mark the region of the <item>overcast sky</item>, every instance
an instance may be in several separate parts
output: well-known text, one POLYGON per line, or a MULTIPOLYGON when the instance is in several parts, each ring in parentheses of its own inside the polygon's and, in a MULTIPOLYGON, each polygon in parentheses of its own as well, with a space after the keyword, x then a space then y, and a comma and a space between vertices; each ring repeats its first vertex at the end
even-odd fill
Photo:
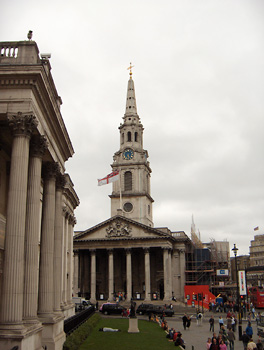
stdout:
POLYGON ((133 0, 103 0, 47 1, 4 0, 1 6, 0 41, 15 41, 26 40, 28 29, 32 31, 41 53, 51 53, 52 74, 59 94, 63 101, 61 111, 75 151, 74 156, 66 164, 66 171, 70 174, 81 203, 76 212, 77 221, 76 230, 84 230, 109 218, 111 185, 97 187, 97 180, 110 172, 114 154, 119 148, 119 126, 125 111, 127 83, 129 76, 127 68, 130 62, 135 66, 133 70, 138 112, 144 127, 144 148, 148 150, 152 176, 153 218, 155 227, 167 227, 173 231, 183 230, 190 237, 192 215, 203 242, 214 240, 229 240, 231 249, 236 242, 240 254, 247 254, 254 234, 264 234, 264 112, 264 0, 133 0), (252 230, 257 226, 261 227, 259 231, 252 230))

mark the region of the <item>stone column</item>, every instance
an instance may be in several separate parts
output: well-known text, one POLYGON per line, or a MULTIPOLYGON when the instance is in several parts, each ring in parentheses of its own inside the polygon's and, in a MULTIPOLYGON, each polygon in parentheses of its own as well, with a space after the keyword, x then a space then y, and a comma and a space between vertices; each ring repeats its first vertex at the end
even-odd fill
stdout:
POLYGON ((126 300, 129 301, 131 300, 132 296, 132 272, 131 255, 131 249, 126 249, 126 266, 127 284, 127 296, 126 300))
POLYGON ((78 296, 79 288, 79 257, 78 250, 74 250, 74 265, 73 282, 73 290, 74 296, 78 296))
POLYGON ((172 258, 171 251, 173 250, 169 249, 168 252, 168 290, 169 300, 171 300, 172 296, 172 258))
POLYGON ((145 301, 150 301, 151 299, 151 293, 150 276, 150 255, 149 248, 144 248, 145 262, 145 301))
POLYGON ((180 269, 180 300, 183 301, 184 301, 184 295, 185 277, 185 270, 186 266, 185 257, 185 250, 184 248, 179 250, 180 269))
POLYGON ((180 300, 181 293, 180 290, 180 266, 179 251, 178 249, 174 249, 173 254, 173 279, 174 283, 173 287, 174 295, 176 298, 176 300, 180 300))
POLYGON ((91 256, 91 295, 90 300, 93 302, 97 301, 96 300, 96 250, 94 249, 92 250, 90 250, 91 256))
POLYGON ((43 208, 41 234, 40 262, 39 279, 39 309, 38 311, 39 317, 53 317, 54 315, 53 311, 54 305, 54 239, 55 217, 55 190, 56 176, 59 172, 59 167, 57 163, 46 163, 43 174, 44 179, 43 202, 43 208))
POLYGON ((65 206, 63 209, 63 216, 64 214, 63 223, 64 223, 63 228, 63 238, 62 249, 63 259, 62 278, 62 303, 64 307, 67 303, 67 297, 66 293, 67 287, 67 273, 68 275, 67 266, 67 257, 68 237, 68 218, 69 214, 65 206))
POLYGON ((171 276, 170 277, 171 271, 171 257, 169 253, 169 249, 168 247, 164 247, 163 250, 163 261, 164 279, 164 300, 170 300, 171 298, 171 285, 170 287, 171 280, 170 282, 171 276))
POLYGON ((73 282, 73 229, 74 225, 76 222, 74 215, 70 214, 68 224, 68 275, 67 294, 67 303, 70 304, 72 303, 73 282))
POLYGON ((26 226, 25 241, 25 266, 24 289, 23 318, 26 323, 39 323, 37 315, 38 303, 38 288, 39 266, 39 250, 40 228, 40 214, 41 204, 40 200, 41 178, 42 158, 47 148, 47 141, 45 136, 33 136, 31 143, 29 169, 28 183, 27 204, 26 226))
POLYGON ((109 301, 113 301, 114 287, 114 262, 113 249, 108 249, 108 263, 109 275, 108 280, 109 284, 108 291, 108 299, 109 301))
POLYGON ((58 174, 56 178, 55 206, 55 225, 54 248, 54 312, 57 314, 61 314, 62 296, 62 284, 63 262, 63 212, 62 193, 64 188, 65 182, 65 178, 63 174, 58 174))
POLYGON ((12 129, 14 137, 12 148, 10 175, 7 210, 5 242, 5 253, 3 273, 3 280, 1 300, 1 323, 5 324, 0 326, 0 328, 6 328, 7 324, 11 324, 9 328, 18 329, 24 328, 22 323, 23 307, 24 271, 25 235, 26 209, 28 176, 29 148, 30 137, 33 130, 37 127, 37 122, 35 118, 32 114, 23 114, 20 112, 16 115, 8 115, 8 119, 9 125, 12 129))

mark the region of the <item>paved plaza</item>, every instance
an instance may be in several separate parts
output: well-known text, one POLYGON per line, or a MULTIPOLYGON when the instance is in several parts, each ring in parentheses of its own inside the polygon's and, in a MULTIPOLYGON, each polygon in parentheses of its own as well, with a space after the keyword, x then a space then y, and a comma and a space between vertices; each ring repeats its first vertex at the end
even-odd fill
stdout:
MULTIPOLYGON (((182 315, 175 315, 174 317, 166 319, 170 328, 172 327, 176 330, 181 332, 184 340, 186 344, 186 350, 202 350, 206 349, 206 344, 208 337, 212 337, 212 332, 209 331, 209 319, 212 314, 208 312, 204 317, 202 321, 201 325, 197 325, 196 319, 195 310, 194 311, 190 329, 184 330, 182 322, 182 315)), ((234 346, 235 350, 243 350, 243 343, 238 340, 238 328, 235 333, 236 338, 234 346)), ((215 332, 218 336, 219 330, 218 318, 220 314, 221 315, 225 320, 225 313, 219 314, 215 313, 214 315, 215 323, 215 332)), ((253 333, 253 340, 256 342, 258 338, 257 333, 256 321, 252 321, 253 333)), ((247 325, 247 321, 245 319, 242 324, 242 331, 244 331, 247 325)), ((187 314, 191 316, 191 311, 189 308, 187 314)))

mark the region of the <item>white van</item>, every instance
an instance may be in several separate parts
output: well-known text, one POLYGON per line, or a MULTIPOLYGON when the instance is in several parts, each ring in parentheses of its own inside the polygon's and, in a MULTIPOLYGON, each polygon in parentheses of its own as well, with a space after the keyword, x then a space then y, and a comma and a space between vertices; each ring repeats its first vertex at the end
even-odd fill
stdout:
POLYGON ((82 310, 86 308, 89 304, 90 306, 90 302, 81 297, 73 297, 72 300, 75 305, 76 312, 78 310, 82 310))

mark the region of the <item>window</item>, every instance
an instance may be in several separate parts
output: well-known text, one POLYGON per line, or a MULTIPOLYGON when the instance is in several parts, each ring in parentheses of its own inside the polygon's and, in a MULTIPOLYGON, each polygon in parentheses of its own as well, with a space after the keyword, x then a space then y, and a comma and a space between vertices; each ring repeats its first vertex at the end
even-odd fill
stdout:
POLYGON ((131 171, 126 171, 124 175, 124 190, 127 191, 132 190, 132 175, 131 171))
POLYGON ((128 202, 126 203, 125 203, 123 207, 126 212, 131 212, 133 208, 133 207, 132 203, 128 202))
POLYGON ((130 130, 127 134, 127 141, 130 142, 131 142, 131 134, 130 130))
POLYGON ((139 141, 138 140, 138 133, 136 131, 134 137, 135 135, 134 139, 135 137, 135 142, 139 141))
POLYGON ((124 141, 124 133, 122 133, 121 138, 121 142, 123 145, 124 141))

